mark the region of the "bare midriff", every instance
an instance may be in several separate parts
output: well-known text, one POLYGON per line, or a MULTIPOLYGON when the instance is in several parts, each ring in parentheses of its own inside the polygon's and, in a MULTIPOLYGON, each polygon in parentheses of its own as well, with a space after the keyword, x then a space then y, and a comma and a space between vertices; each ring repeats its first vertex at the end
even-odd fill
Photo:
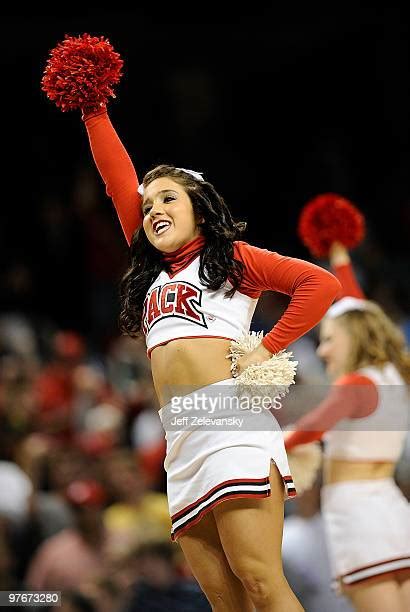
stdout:
POLYGON ((184 396, 200 388, 231 377, 231 360, 226 358, 230 345, 230 340, 215 338, 185 338, 171 341, 154 349, 151 354, 151 366, 154 385, 160 407, 166 405, 174 395, 184 396))
POLYGON ((345 481, 354 480, 367 480, 389 478, 393 477, 396 463, 381 461, 382 462, 354 461, 331 459, 326 458, 323 464, 323 476, 324 484, 332 484, 345 481))

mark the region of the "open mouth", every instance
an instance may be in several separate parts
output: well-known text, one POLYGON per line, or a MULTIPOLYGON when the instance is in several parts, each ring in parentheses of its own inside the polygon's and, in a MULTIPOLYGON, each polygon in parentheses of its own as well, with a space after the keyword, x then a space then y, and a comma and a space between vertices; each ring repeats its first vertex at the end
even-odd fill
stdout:
POLYGON ((163 221, 158 221, 153 224, 153 230, 156 236, 160 235, 164 233, 168 230, 171 225, 171 222, 162 220, 163 221))

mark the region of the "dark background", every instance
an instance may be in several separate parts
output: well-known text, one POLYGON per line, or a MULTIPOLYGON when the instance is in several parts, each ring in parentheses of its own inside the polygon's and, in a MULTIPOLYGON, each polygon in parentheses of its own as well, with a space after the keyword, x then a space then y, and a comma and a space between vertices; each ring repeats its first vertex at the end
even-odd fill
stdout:
POLYGON ((368 296, 380 301, 392 315, 406 323, 410 309, 409 269, 410 263, 409 25, 400 6, 379 8, 332 3, 326 8, 267 5, 263 9, 223 15, 216 4, 183 4, 147 10, 119 10, 67 11, 67 15, 3 13, 1 44, 2 100, 2 201, 0 221, 1 264, 0 283, 1 311, 20 311, 58 326, 98 334, 115 329, 117 283, 127 263, 126 244, 92 160, 79 112, 61 113, 39 88, 49 51, 65 36, 86 33, 107 36, 124 60, 124 76, 117 90, 117 99, 110 103, 110 115, 141 176, 149 169, 162 161, 204 172, 228 202, 236 218, 248 221, 247 241, 285 254, 312 259, 296 235, 299 212, 309 198, 326 191, 337 192, 354 201, 367 217, 367 239, 353 255, 368 296))

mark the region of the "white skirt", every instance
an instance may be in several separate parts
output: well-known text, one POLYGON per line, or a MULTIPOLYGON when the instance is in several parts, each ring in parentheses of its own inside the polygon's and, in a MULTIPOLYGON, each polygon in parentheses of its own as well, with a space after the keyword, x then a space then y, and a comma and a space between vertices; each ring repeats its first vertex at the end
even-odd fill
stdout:
POLYGON ((295 496, 296 492, 290 472, 281 429, 271 411, 265 407, 246 409, 239 398, 234 379, 227 379, 202 388, 182 397, 176 397, 159 411, 160 418, 166 433, 167 451, 164 466, 167 473, 167 489, 169 509, 172 523, 171 537, 174 541, 189 528, 197 523, 218 504, 229 499, 242 498, 263 498, 271 495, 269 478, 271 461, 275 463, 283 479, 286 498, 295 496))
POLYGON ((410 505, 392 478, 372 480, 341 482, 324 486, 321 492, 322 506, 328 549, 335 588, 355 584, 372 577, 394 571, 410 568, 410 505))

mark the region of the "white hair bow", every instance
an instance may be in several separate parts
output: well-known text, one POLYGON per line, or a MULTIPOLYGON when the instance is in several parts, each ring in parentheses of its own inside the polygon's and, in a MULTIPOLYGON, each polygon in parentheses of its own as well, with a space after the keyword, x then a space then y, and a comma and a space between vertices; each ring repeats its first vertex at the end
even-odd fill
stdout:
MULTIPOLYGON (((179 167, 176 167, 175 169, 186 173, 189 174, 197 180, 201 181, 205 181, 202 175, 204 173, 196 171, 179 167)), ((142 183, 141 183, 137 189, 138 193, 142 196, 144 195, 144 187, 142 183)))
POLYGON ((202 175, 203 173, 188 169, 177 167, 176 170, 179 170, 189 174, 195 178, 195 179, 200 181, 204 181, 204 179, 202 175))
POLYGON ((343 298, 339 300, 328 309, 326 316, 333 319, 347 312, 358 310, 363 311, 367 310, 367 300, 357 298, 349 296, 343 298))

